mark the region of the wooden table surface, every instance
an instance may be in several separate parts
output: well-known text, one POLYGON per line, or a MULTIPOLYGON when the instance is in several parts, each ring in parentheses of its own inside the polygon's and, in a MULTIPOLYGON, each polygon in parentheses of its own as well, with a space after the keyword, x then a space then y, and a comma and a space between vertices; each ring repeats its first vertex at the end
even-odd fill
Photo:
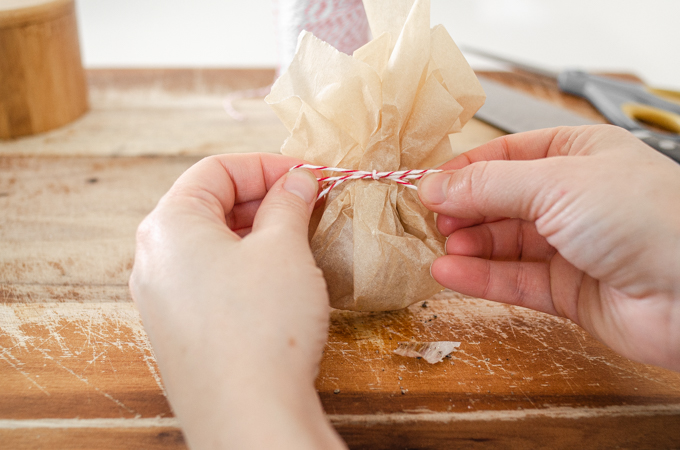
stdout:
MULTIPOLYGON (((46 134, 0 143, 0 448, 66 448, 73 449, 186 448, 167 401, 152 350, 126 286, 133 261, 134 230, 179 174, 203 156, 225 152, 277 152, 287 132, 261 99, 239 100, 235 105, 248 119, 234 122, 220 105, 227 93, 269 84, 274 72, 265 70, 98 70, 88 72, 92 111, 73 124, 46 134)), ((391 313, 332 312, 330 335, 316 386, 330 419, 352 448, 671 448, 680 446, 680 374, 628 361, 607 349, 570 322, 536 312, 443 292, 430 301, 391 313), (398 341, 461 340, 460 350, 437 365, 392 354, 398 341)), ((521 73, 488 73, 494 79, 601 121, 601 117, 581 100, 560 94, 553 82, 521 73)), ((466 150, 503 133, 475 120, 451 140, 456 151, 466 150)))

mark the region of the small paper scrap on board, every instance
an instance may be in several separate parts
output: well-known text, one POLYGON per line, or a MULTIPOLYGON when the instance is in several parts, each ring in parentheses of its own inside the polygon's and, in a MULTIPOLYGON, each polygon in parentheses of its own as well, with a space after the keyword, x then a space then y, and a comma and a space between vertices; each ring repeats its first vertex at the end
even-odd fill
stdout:
POLYGON ((398 342, 398 348, 394 350, 394 353, 401 356, 417 358, 421 358, 431 364, 434 364, 440 362, 462 344, 460 342, 444 341, 438 341, 434 342, 398 342))

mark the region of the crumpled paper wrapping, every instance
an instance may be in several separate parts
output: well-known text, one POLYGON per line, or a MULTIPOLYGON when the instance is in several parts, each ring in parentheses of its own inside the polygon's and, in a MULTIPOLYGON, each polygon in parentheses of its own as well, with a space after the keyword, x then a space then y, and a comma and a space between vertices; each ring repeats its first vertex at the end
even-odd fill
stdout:
MULTIPOLYGON (((281 149, 282 153, 319 165, 371 171, 388 171, 434 168, 452 157, 448 134, 458 132, 484 102, 485 95, 472 70, 443 26, 429 27, 430 9, 429 0, 365 0, 364 4, 374 39, 348 56, 306 32, 300 35, 295 57, 288 69, 276 82, 266 100, 291 133, 281 149)), ((443 288, 431 278, 429 268, 434 259, 444 254, 444 237, 436 231, 434 215, 421 204, 416 192, 390 181, 358 180, 343 183, 329 193, 320 221, 311 234, 311 248, 327 282, 331 305, 336 308, 363 311, 396 310, 428 298, 443 288)))

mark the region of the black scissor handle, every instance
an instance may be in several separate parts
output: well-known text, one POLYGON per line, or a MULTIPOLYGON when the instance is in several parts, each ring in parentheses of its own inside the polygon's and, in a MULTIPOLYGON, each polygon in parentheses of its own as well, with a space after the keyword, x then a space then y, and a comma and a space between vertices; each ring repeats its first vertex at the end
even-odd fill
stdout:
POLYGON ((611 123, 626 129, 630 131, 646 143, 660 152, 680 163, 680 135, 676 134, 655 132, 648 129, 624 112, 626 105, 635 104, 646 105, 666 112, 671 115, 680 115, 680 105, 670 102, 650 93, 641 84, 621 81, 589 74, 583 71, 567 70, 559 74, 558 79, 559 87, 565 92, 584 97, 611 123))

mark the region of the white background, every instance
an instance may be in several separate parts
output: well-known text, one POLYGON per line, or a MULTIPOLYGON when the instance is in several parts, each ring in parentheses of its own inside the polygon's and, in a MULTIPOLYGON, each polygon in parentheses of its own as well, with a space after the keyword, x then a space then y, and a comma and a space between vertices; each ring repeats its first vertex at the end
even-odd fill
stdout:
MULTIPOLYGON (((592 70, 626 71, 638 74, 648 83, 680 90, 680 0, 432 0, 432 25, 443 23, 459 46, 469 45, 553 69, 576 67, 592 70)), ((274 67, 278 62, 271 0, 77 0, 81 44, 85 67, 274 67)), ((482 60, 471 58, 471 64, 479 68, 486 67, 482 60)))

